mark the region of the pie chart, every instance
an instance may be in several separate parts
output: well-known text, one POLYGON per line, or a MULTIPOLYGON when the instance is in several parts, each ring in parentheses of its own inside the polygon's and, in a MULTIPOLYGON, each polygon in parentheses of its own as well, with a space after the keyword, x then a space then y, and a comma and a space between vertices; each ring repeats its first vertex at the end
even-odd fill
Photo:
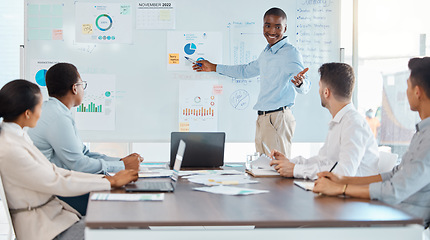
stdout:
POLYGON ((46 86, 45 77, 47 71, 46 69, 42 69, 38 71, 35 76, 36 83, 40 85, 41 86, 46 86))
POLYGON ((190 43, 186 44, 184 48, 184 52, 188 55, 191 55, 195 53, 196 49, 196 45, 193 43, 190 43))
POLYGON ((109 15, 105 14, 100 14, 96 19, 95 24, 96 22, 96 27, 101 31, 107 31, 112 27, 112 23, 113 23, 112 19, 109 15))

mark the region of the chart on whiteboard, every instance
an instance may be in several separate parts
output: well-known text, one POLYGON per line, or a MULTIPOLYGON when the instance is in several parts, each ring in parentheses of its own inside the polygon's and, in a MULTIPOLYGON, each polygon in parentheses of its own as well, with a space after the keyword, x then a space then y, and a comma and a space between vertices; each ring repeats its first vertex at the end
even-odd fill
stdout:
POLYGON ((229 37, 229 58, 230 64, 235 65, 242 64, 246 64, 257 59, 267 44, 261 30, 261 26, 257 26, 255 21, 250 20, 248 21, 235 21, 229 22, 227 26, 229 37))
POLYGON ((192 61, 196 61, 204 59, 208 60, 214 63, 222 63, 222 34, 218 32, 187 32, 171 31, 167 33, 167 52, 168 56, 167 69, 170 71, 192 71, 192 61), (185 56, 190 59, 191 60, 186 60, 185 56))
POLYGON ((79 130, 115 130, 115 75, 97 74, 81 74, 82 80, 87 82, 87 88, 85 89, 84 96, 82 103, 74 109, 76 125, 79 130))
POLYGON ((194 81, 182 80, 179 87, 179 131, 187 132, 200 131, 217 131, 218 121, 218 110, 217 95, 214 94, 214 86, 217 86, 217 81, 203 80, 194 81))
POLYGON ((75 30, 76 42, 91 43, 132 43, 132 13, 130 4, 114 3, 89 3, 75 2, 75 30))

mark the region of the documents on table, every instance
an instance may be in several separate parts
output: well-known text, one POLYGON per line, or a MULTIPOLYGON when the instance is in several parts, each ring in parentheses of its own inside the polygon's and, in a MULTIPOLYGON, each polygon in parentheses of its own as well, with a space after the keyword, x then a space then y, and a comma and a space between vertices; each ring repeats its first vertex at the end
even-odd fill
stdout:
POLYGON ((275 170, 273 166, 270 166, 270 162, 273 160, 271 158, 264 154, 262 154, 259 158, 253 161, 252 162, 252 168, 265 169, 271 169, 275 170))
POLYGON ((281 176, 276 170, 270 169, 247 169, 246 172, 254 177, 281 177, 281 176))
POLYGON ((127 194, 107 193, 95 193, 91 195, 91 200, 100 201, 163 201, 164 199, 164 193, 154 194, 127 194))
POLYGON ((309 181, 299 181, 295 180, 294 183, 296 185, 303 189, 308 191, 312 191, 314 187, 314 184, 316 183, 309 181))
POLYGON ((210 174, 225 175, 241 175, 244 173, 236 170, 195 170, 193 171, 181 171, 179 172, 179 176, 198 175, 206 175, 210 174))
POLYGON ((258 183, 258 181, 253 180, 249 179, 249 177, 245 175, 219 175, 214 174, 210 175, 197 175, 189 176, 188 179, 191 182, 199 184, 203 184, 208 186, 227 185, 249 184, 250 183, 258 183))
POLYGON ((243 164, 237 164, 229 163, 231 164, 226 164, 223 166, 228 167, 243 167, 243 164))
POLYGON ((142 168, 150 169, 155 168, 168 169, 168 163, 164 162, 141 162, 140 165, 141 169, 142 168))
POLYGON ((205 187, 193 188, 194 190, 212 193, 216 194, 233 195, 247 195, 265 193, 270 192, 267 190, 260 190, 245 188, 234 187, 230 186, 226 186, 220 185, 221 186, 205 187))

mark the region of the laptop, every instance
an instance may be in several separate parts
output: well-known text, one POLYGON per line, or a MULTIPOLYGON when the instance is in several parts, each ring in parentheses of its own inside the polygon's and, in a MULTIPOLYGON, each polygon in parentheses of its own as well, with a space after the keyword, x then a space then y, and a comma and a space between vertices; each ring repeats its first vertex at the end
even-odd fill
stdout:
POLYGON ((182 138, 187 144, 187 151, 184 156, 184 160, 181 167, 198 168, 207 168, 218 167, 223 166, 224 162, 225 132, 171 132, 170 168, 174 165, 175 159, 175 154, 178 148, 179 143, 182 138))
POLYGON ((181 167, 185 150, 186 145, 184 141, 180 139, 179 145, 175 159, 174 164, 173 173, 168 182, 162 181, 140 180, 132 184, 127 184, 124 189, 128 192, 174 192, 179 176, 179 172, 181 167))

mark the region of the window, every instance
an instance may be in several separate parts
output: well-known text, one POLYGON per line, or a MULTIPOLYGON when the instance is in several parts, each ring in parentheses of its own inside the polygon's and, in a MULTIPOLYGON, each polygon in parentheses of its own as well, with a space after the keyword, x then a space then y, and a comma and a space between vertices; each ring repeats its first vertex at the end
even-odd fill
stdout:
POLYGON ((429 45, 425 38, 430 37, 430 30, 427 24, 430 20, 430 16, 427 12, 430 6, 430 2, 426 0, 399 1, 381 0, 377 1, 365 0, 360 0, 358 10, 358 47, 359 57, 357 81, 357 109, 368 117, 370 125, 376 129, 375 134, 379 144, 391 147, 392 152, 403 156, 415 131, 415 124, 420 121, 418 114, 410 110, 406 94, 406 81, 409 76, 409 71, 407 65, 410 58, 418 56, 424 56, 429 50, 429 45))
POLYGON ((1 34, 0 43, 0 87, 6 83, 20 77, 20 51, 19 47, 23 44, 24 36, 24 1, 20 0, 12 1, 5 1, 1 4, 0 11, 0 30, 1 34))

